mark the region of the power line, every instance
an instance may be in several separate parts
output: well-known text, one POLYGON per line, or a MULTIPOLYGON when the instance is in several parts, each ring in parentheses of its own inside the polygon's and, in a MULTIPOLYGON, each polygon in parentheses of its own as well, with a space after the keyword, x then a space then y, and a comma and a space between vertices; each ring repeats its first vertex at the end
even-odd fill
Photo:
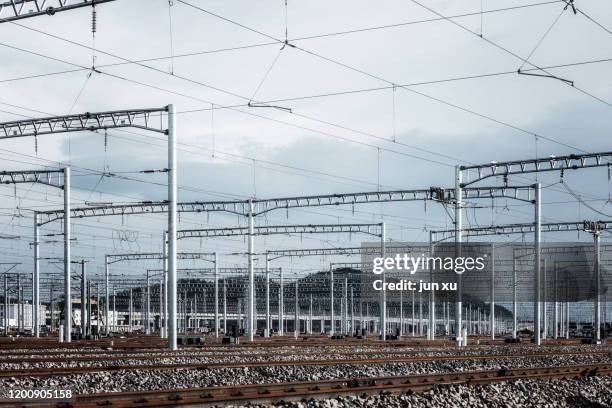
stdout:
MULTIPOLYGON (((574 146, 556 140, 552 138, 540 135, 504 121, 496 119, 490 116, 456 104, 407 87, 399 86, 399 88, 451 107, 521 132, 531 137, 535 135, 556 144, 583 152, 585 151, 574 146)), ((387 83, 391 86, 397 85, 396 83, 376 75, 334 59, 327 57, 294 44, 293 48, 331 63, 380 81, 387 83)), ((187 2, 184 0, 176 0, 182 3, 209 15, 216 17, 231 24, 236 25, 247 30, 265 37, 269 39, 274 40, 281 44, 285 42, 273 36, 256 29, 247 26, 241 23, 187 2)), ((439 18, 450 21, 473 34, 477 35, 470 30, 440 14, 430 10, 434 14, 438 15, 439 18)), ((427 7, 422 5, 415 0, 411 0, 416 4, 420 5, 429 10, 427 7)), ((534 65, 537 69, 541 68, 534 65)), ((496 44, 493 45, 502 48, 496 44)))

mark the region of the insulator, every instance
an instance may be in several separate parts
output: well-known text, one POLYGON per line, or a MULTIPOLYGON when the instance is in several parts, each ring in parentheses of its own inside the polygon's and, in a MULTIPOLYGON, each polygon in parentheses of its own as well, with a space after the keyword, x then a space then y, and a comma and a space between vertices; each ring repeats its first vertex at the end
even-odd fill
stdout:
POLYGON ((38 155, 38 140, 36 135, 35 134, 34 141, 35 154, 38 155))
POLYGON ((104 151, 107 152, 108 142, 108 135, 106 131, 105 130, 104 137, 104 151))
POLYGON ((94 35, 97 31, 97 13, 95 7, 92 7, 92 11, 91 28, 92 32, 94 35))

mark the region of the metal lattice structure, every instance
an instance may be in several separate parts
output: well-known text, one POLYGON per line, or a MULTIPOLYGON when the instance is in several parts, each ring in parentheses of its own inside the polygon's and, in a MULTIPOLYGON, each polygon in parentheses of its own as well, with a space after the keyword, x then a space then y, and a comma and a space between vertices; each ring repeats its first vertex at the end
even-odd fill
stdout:
POLYGON ((43 0, 12 0, 0 4, 0 23, 12 21, 39 16, 52 16, 57 13, 85 7, 92 7, 99 4, 110 2, 115 0, 57 0, 53 1, 43 0))
POLYGON ((60 175, 64 174, 64 169, 59 169, 57 170, 35 170, 13 171, 4 171, 0 172, 0 184, 20 184, 31 183, 40 184, 53 187, 60 189, 64 189, 64 183, 60 175))
MULTIPOLYGON (((455 201, 454 189, 431 188, 427 189, 369 192, 306 196, 252 200, 189 202, 177 203, 177 211, 186 213, 223 212, 245 216, 249 216, 251 203, 253 207, 253 217, 274 210, 307 207, 350 205, 389 202, 432 201, 446 203, 451 203, 455 201)), ((88 218, 92 217, 166 213, 168 209, 168 203, 164 201, 145 201, 132 203, 79 207, 72 208, 72 218, 88 218)), ((531 193, 533 186, 502 186, 498 187, 478 187, 463 189, 463 199, 481 199, 508 198, 531 202, 532 198, 531 193)), ((41 225, 49 223, 63 218, 63 211, 60 209, 40 212, 41 225)))
POLYGON ((460 185, 464 187, 480 181, 487 178, 499 176, 505 177, 520 174, 572 170, 583 169, 597 167, 608 167, 612 165, 612 152, 599 152, 576 155, 574 154, 562 156, 552 156, 548 158, 539 158, 526 160, 522 160, 499 162, 494 161, 487 164, 464 166, 458 168, 463 172, 467 172, 467 180, 460 185), (474 171, 477 173, 475 178, 469 179, 469 175, 474 171))
POLYGON ((223 228, 201 229, 181 230, 177 231, 177 239, 190 238, 203 238, 233 236, 252 235, 296 234, 335 233, 360 233, 380 237, 382 233, 382 224, 307 224, 305 225, 288 225, 260 226, 254 227, 254 232, 250 233, 248 227, 223 228))
MULTIPOLYGON (((119 262, 141 260, 159 260, 165 258, 164 254, 160 253, 127 253, 123 254, 112 254, 106 255, 108 265, 119 262)), ((215 253, 187 252, 181 252, 177 254, 177 259, 184 260, 205 260, 214 262, 215 253)))
MULTIPOLYGON (((534 223, 517 223, 515 224, 495 225, 489 226, 466 228, 462 229, 462 236, 466 237, 481 236, 500 235, 523 234, 534 233, 536 227, 534 223)), ((592 225, 597 226, 597 230, 608 230, 612 229, 612 221, 598 221, 594 222, 588 221, 578 221, 574 222, 542 223, 540 232, 549 232, 592 231, 592 225)), ((431 231, 434 242, 438 242, 455 237, 455 230, 442 230, 438 231, 431 231)))
POLYGON ((163 128, 163 123, 159 118, 161 112, 166 112, 168 108, 128 110, 76 114, 64 116, 31 119, 0 123, 0 139, 16 138, 49 134, 83 131, 93 131, 114 128, 136 128, 159 133, 167 134, 167 130, 163 128))

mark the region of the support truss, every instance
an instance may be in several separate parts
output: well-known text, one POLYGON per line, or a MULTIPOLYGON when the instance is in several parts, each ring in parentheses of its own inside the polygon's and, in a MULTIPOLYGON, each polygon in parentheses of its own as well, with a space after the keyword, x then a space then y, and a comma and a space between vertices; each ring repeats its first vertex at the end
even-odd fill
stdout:
POLYGON ((64 182, 59 175, 64 175, 64 169, 57 170, 46 170, 4 171, 0 172, 0 184, 15 184, 34 183, 41 184, 62 189, 64 188, 64 182))
MULTIPOLYGON (((462 236, 482 236, 499 235, 522 234, 534 233, 536 229, 535 223, 519 223, 515 224, 510 224, 494 226, 467 228, 462 229, 462 236)), ((545 232, 591 231, 594 224, 597 226, 598 231, 612 229, 612 221, 598 221, 594 222, 588 221, 578 221, 574 222, 568 222, 546 223, 541 223, 541 231, 545 232)), ((432 242, 440 242, 455 237, 455 230, 444 230, 440 231, 432 231, 432 242)))
POLYGON ((357 262, 333 262, 335 263, 330 263, 330 268, 334 270, 343 269, 352 269, 361 270, 365 268, 366 267, 372 267, 371 263, 357 262))
MULTIPOLYGON (((177 271, 179 273, 189 273, 187 272, 206 274, 215 274, 215 268, 178 268, 177 271)), ((248 273, 250 268, 242 267, 223 267, 217 269, 217 272, 221 274, 240 273, 248 273)), ((148 271, 152 273, 162 273, 164 269, 149 269, 148 271)), ((255 272, 262 273, 266 272, 266 268, 254 268, 255 272)), ((269 268, 268 270, 271 272, 280 272, 282 268, 269 268)))
POLYGON ((18 20, 33 17, 45 15, 52 16, 59 12, 67 11, 84 7, 89 7, 100 4, 110 2, 115 0, 57 0, 53 1, 43 0, 12 0, 0 4, 0 23, 18 20))
MULTIPOLYGON (((425 200, 448 203, 455 202, 455 190, 433 187, 429 189, 353 193, 265 199, 252 201, 255 216, 274 210, 304 207, 350 205, 370 203, 408 201, 421 201, 425 200)), ((166 201, 145 201, 134 203, 93 206, 73 208, 71 214, 72 218, 84 218, 106 216, 120 216, 138 214, 148 214, 165 213, 169 210, 166 201)), ((478 187, 463 189, 463 199, 474 199, 507 198, 532 202, 532 186, 497 186, 495 187, 478 187)), ((185 213, 216 212, 224 212, 246 216, 250 213, 250 202, 246 200, 229 201, 191 202, 177 203, 177 211, 185 213)), ((40 226, 63 218, 63 211, 59 209, 39 213, 40 226)))
MULTIPOLYGON (((376 246, 364 246, 362 247, 327 248, 301 249, 275 250, 270 250, 265 253, 259 255, 267 255, 269 261, 285 257, 325 256, 336 255, 340 256, 347 255, 380 255, 380 247, 376 246)), ((386 246, 386 251, 391 253, 407 249, 405 246, 396 247, 390 246, 386 246)), ((234 253, 230 255, 246 255, 246 253, 234 253)))
MULTIPOLYGON (((110 265, 115 263, 124 261, 147 260, 159 260, 164 259, 164 255, 161 253, 127 253, 125 254, 114 254, 106 255, 107 261, 106 263, 110 265)), ((186 252, 177 253, 177 259, 188 260, 202 260, 214 262, 215 255, 214 253, 186 252)))
POLYGON ((116 128, 136 128, 166 134, 168 130, 164 128, 161 114, 168 111, 168 107, 161 108, 130 110, 114 111, 91 113, 86 113, 52 117, 31 119, 0 123, 0 139, 27 137, 48 134, 84 131, 92 131, 116 128))
MULTIPOLYGON (((308 224, 304 225, 256 226, 252 235, 294 234, 331 233, 359 233, 381 237, 382 235, 382 224, 308 224)), ((249 227, 236 227, 234 228, 196 229, 188 230, 177 230, 177 239, 190 238, 201 238, 233 236, 249 235, 249 227)))
POLYGON ((467 166, 460 166, 461 171, 468 171, 464 178, 466 182, 461 184, 461 188, 467 186, 487 178, 498 176, 502 176, 506 177, 512 175, 543 172, 573 170, 588 168, 609 166, 612 165, 612 152, 598 152, 600 153, 578 154, 574 154, 563 156, 552 156, 548 158, 539 158, 533 159, 502 162, 492 162, 487 164, 467 166), (467 176, 473 175, 472 171, 476 171, 476 176, 471 178, 467 176))

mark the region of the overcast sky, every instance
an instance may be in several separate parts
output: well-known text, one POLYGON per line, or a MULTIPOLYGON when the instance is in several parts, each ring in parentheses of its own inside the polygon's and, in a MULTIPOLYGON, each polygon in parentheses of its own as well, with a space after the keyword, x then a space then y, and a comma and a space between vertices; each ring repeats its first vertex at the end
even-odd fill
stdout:
MULTIPOLYGON (((171 7, 166 0, 120 0, 97 6, 97 31, 93 40, 90 8, 0 24, 0 121, 82 112, 159 107, 174 103, 178 111, 180 201, 207 200, 453 186, 454 165, 609 150, 612 125, 612 3, 602 0, 576 3, 586 15, 564 10, 564 2, 490 1, 465 1, 287 1, 231 1, 175 0, 171 7), (574 81, 516 74, 536 66, 545 69, 526 72, 574 81), (248 101, 278 106, 283 109, 247 107, 248 101)), ((0 145, 3 171, 70 164, 75 172, 74 204, 165 199, 164 176, 131 173, 167 167, 165 142, 159 135, 137 130, 111 130, 106 148, 102 132, 39 136, 37 153, 33 138, 4 140, 0 145), (125 174, 142 182, 100 176, 103 171, 125 174)), ((426 240, 428 228, 451 227, 452 221, 440 206, 420 202, 340 208, 315 208, 271 213, 259 223, 387 222, 391 240, 426 240)), ((99 272, 104 254, 140 250, 160 251, 164 215, 75 220, 74 257, 93 258, 93 272, 99 272)), ((557 174, 543 175, 545 220, 605 219, 612 211, 609 176, 605 168, 564 175, 574 195, 570 195, 557 174)), ((23 273, 31 271, 32 209, 59 208, 62 198, 59 192, 39 186, 0 187, 0 233, 19 236, 20 240, 0 240, 4 262, 20 261, 23 273)), ((531 221, 533 209, 527 204, 500 200, 466 212, 466 225, 531 221)), ((257 239, 256 250, 357 245, 365 238, 330 235, 257 239)), ((182 214, 180 228, 245 225, 245 220, 235 216, 182 214)), ((201 242, 181 241, 180 250, 217 250, 223 253, 247 250, 243 238, 201 242)), ((329 268, 329 258, 278 262, 294 273, 329 268)), ((115 272, 139 275, 153 263, 118 264, 115 272)), ((61 243, 44 243, 42 256, 61 256, 61 243)), ((545 240, 586 240, 586 235, 545 236, 545 240)), ((227 266, 246 264, 243 257, 224 257, 227 266)), ((49 224, 43 233, 60 232, 60 224, 49 224)), ((60 271, 53 265, 43 265, 44 271, 60 271)))

